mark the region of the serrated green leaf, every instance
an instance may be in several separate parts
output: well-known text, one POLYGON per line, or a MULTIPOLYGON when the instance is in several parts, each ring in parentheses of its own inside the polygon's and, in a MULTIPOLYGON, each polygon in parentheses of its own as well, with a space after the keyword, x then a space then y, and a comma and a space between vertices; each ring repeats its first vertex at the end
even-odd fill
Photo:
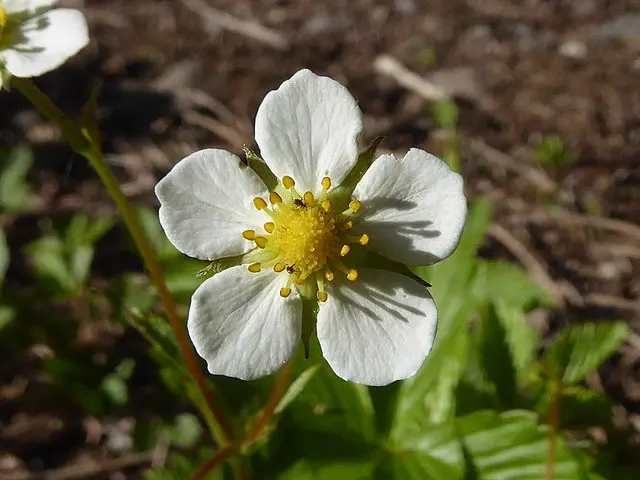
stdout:
POLYGON ((555 303, 552 296, 538 284, 530 279, 526 271, 519 267, 505 262, 497 261, 493 262, 479 261, 476 272, 471 294, 481 302, 498 299, 507 304, 527 310, 538 307, 552 307, 555 303))
POLYGON ((374 479, 402 480, 438 480, 442 479, 453 480, 462 478, 464 462, 463 453, 453 422, 437 426, 432 426, 414 435, 401 438, 392 446, 393 451, 386 454, 377 466, 374 479))
MULTIPOLYGON (((531 411, 513 410, 499 414, 493 411, 480 411, 460 418, 456 421, 459 434, 462 438, 470 464, 466 475, 474 474, 475 478, 485 480, 538 480, 545 478, 549 448, 549 438, 547 426, 538 425, 537 416, 531 411)), ((553 480, 581 480, 587 478, 583 468, 567 447, 564 439, 559 435, 556 440, 553 480)))
POLYGON ((561 332, 544 354, 543 361, 547 374, 567 385, 582 381, 590 372, 594 371, 609 357, 616 351, 629 335, 629 329, 626 323, 622 322, 604 323, 595 323, 591 322, 580 325, 572 326, 561 332))
POLYGON ((11 150, 0 152, 0 157, 2 161, 0 165, 0 211, 19 211, 24 208, 31 194, 31 188, 26 180, 26 176, 33 162, 33 156, 31 151, 25 147, 19 147, 11 150))

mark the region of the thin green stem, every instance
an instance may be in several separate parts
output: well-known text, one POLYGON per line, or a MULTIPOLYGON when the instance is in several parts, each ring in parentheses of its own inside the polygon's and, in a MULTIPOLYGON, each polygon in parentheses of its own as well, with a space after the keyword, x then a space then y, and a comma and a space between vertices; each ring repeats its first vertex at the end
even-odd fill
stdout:
POLYGON ((66 116, 34 83, 27 79, 13 78, 12 83, 38 110, 42 114, 61 128, 64 136, 75 151, 85 157, 95 170, 119 210, 149 273, 151 280, 155 284, 187 366, 200 391, 209 412, 203 412, 215 439, 223 447, 227 446, 233 438, 233 433, 222 412, 214 401, 207 385, 206 380, 199 366, 197 358, 189 342, 184 326, 178 316, 175 300, 167 288, 161 268, 139 222, 138 217, 121 190, 117 180, 105 162, 100 148, 86 136, 81 127, 66 116))
POLYGON ((544 480, 553 480, 554 476, 556 459, 556 453, 557 435, 560 419, 560 392, 559 381, 555 379, 550 379, 548 389, 549 403, 548 426, 548 446, 545 475, 544 480))

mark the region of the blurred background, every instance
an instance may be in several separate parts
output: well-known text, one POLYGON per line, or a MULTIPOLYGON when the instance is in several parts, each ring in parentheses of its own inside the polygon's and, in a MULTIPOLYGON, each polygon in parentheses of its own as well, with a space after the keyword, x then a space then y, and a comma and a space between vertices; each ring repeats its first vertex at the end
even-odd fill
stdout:
MULTIPOLYGON (((588 387, 612 400, 612 423, 627 445, 637 449, 640 435, 640 0, 629 0, 61 0, 59 5, 82 9, 90 22, 92 44, 60 69, 36 80, 38 85, 71 116, 78 116, 96 81, 101 81, 99 116, 104 152, 129 199, 136 204, 166 268, 169 285, 186 311, 190 295, 201 280, 194 275, 203 265, 180 257, 165 242, 155 219, 154 185, 179 159, 200 148, 216 146, 241 154, 243 145, 253 145, 252 124, 262 97, 302 67, 343 82, 358 101, 365 116, 364 145, 379 135, 385 137, 380 150, 402 154, 411 146, 425 149, 444 157, 464 175, 469 198, 488 198, 494 214, 478 251, 480 258, 518 264, 552 301, 527 313, 527 321, 541 335, 541 349, 559 329, 593 319, 626 321, 632 332, 615 354, 585 380, 588 387)), ((17 92, 1 92, 0 97, 0 224, 7 241, 0 242, 0 274, 6 268, 0 301, 0 480, 138 479, 149 466, 163 467, 171 450, 190 452, 202 442, 202 422, 187 402, 172 393, 170 380, 150 357, 146 340, 130 324, 131 311, 159 311, 139 260, 107 194, 87 162, 67 147, 58 130, 36 113, 17 92)))

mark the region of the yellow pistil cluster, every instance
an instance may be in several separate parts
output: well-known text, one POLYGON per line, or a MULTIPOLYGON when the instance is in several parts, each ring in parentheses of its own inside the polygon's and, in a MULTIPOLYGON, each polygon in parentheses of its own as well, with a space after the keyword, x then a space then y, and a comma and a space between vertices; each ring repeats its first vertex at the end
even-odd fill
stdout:
POLYGON ((254 230, 245 230, 242 235, 245 239, 255 242, 258 248, 264 249, 266 261, 249 265, 248 270, 254 273, 260 272, 264 268, 272 268, 276 272, 287 272, 289 276, 287 283, 280 291, 282 298, 290 295, 292 283, 301 284, 308 280, 315 281, 317 288, 317 300, 326 301, 325 281, 331 281, 335 278, 334 270, 344 273, 348 280, 355 281, 358 277, 358 271, 345 266, 341 259, 351 251, 350 244, 357 243, 365 246, 369 240, 368 235, 354 236, 348 233, 352 226, 351 216, 361 208, 360 202, 356 200, 351 201, 348 209, 342 212, 334 212, 328 194, 332 182, 327 176, 321 180, 322 191, 318 198, 308 191, 300 195, 295 187, 295 181, 289 176, 282 177, 283 196, 274 191, 269 194, 269 205, 265 199, 257 197, 253 200, 255 208, 266 212, 272 219, 263 225, 265 234, 258 233, 254 230))

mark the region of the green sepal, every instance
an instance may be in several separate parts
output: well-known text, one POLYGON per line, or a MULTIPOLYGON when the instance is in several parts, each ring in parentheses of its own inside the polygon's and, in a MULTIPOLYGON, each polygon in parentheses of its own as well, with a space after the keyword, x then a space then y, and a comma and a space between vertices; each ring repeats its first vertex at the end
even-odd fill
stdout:
POLYGON ((246 255, 237 255, 239 256, 227 257, 223 258, 212 261, 204 268, 198 271, 196 274, 197 277, 206 276, 212 276, 217 274, 231 267, 239 265, 243 263, 243 260, 246 255))
POLYGON ((247 163, 252 170, 258 175, 270 191, 274 190, 278 184, 278 179, 271 171, 265 161, 256 153, 252 151, 246 144, 243 148, 246 158, 247 163))
POLYGON ((379 145, 385 138, 381 136, 374 139, 372 143, 365 150, 359 154, 356 164, 347 175, 341 184, 332 190, 329 196, 337 211, 341 209, 346 209, 352 194, 356 186, 361 179, 372 164, 376 157, 376 152, 379 145))
POLYGON ((316 327, 317 316, 319 309, 318 302, 316 297, 317 293, 317 286, 308 282, 306 282, 301 285, 296 285, 296 288, 301 298, 303 307, 302 316, 302 320, 301 337, 304 349, 305 359, 309 359, 310 344, 310 340, 316 327))
POLYGON ((396 262, 374 252, 367 250, 367 255, 362 258, 358 265, 362 267, 372 268, 384 270, 400 274, 408 277, 426 287, 431 287, 432 285, 421 278, 412 271, 407 265, 396 262))

